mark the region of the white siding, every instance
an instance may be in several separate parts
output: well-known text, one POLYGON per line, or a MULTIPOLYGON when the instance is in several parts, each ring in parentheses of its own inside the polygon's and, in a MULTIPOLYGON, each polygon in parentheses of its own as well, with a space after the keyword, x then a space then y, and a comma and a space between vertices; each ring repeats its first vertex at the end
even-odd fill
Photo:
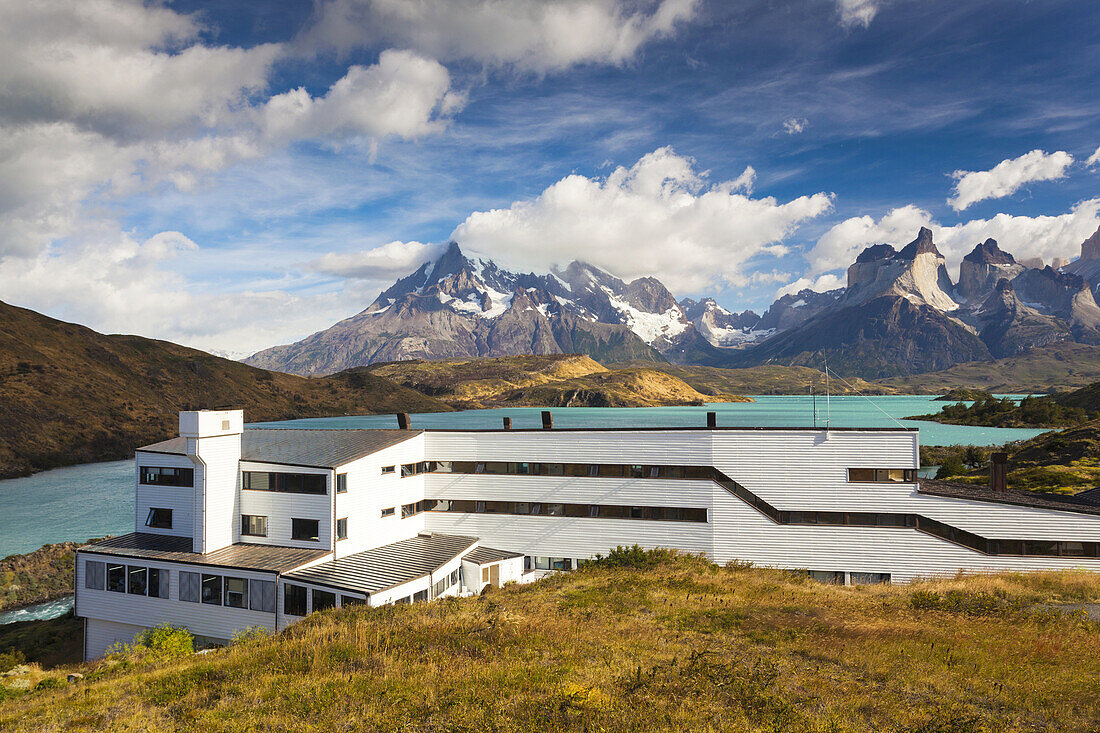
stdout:
POLYGON ((232 639, 236 633, 250 627, 275 629, 275 614, 230 607, 179 601, 180 572, 185 571, 233 577, 273 581, 276 574, 270 573, 124 558, 81 552, 77 555, 76 572, 76 616, 85 618, 144 627, 151 627, 164 623, 185 627, 195 634, 222 639, 232 639), (168 598, 152 597, 85 588, 85 561, 90 559, 112 564, 123 564, 169 570, 170 594, 168 598))
MULTIPOLYGON (((194 537, 194 489, 189 487, 149 486, 140 484, 140 470, 141 466, 160 467, 175 467, 193 469, 194 465, 187 456, 142 452, 138 451, 135 456, 135 531, 173 536, 194 537), (172 529, 161 529, 144 526, 149 510, 154 507, 172 509, 172 529)), ((195 481, 200 479, 196 474, 195 481)))
POLYGON ((333 472, 329 469, 311 468, 241 461, 240 471, 261 471, 326 475, 327 479, 327 495, 251 490, 240 489, 238 507, 231 520, 238 538, 249 543, 332 550, 334 539, 334 529, 332 519, 333 472), (240 536, 240 514, 268 516, 268 537, 240 536), (313 519, 319 520, 318 541, 292 540, 292 518, 313 519))
POLYGON ((347 473, 348 491, 334 496, 336 518, 348 517, 348 539, 336 544, 336 557, 343 557, 413 537, 425 528, 424 515, 415 515, 405 519, 401 518, 401 505, 417 502, 425 497, 425 479, 423 475, 400 478, 400 465, 424 460, 424 443, 422 434, 336 469, 336 473, 347 473), (392 507, 395 511, 393 516, 381 518, 381 510, 392 507), (383 475, 380 470, 384 466, 395 466, 395 473, 383 475))
POLYGON ((106 653, 107 649, 117 643, 126 644, 131 644, 136 635, 149 627, 131 624, 120 623, 95 619, 87 619, 85 627, 84 660, 91 660, 102 656, 106 653))
POLYGON ((226 547, 239 540, 239 521, 233 521, 239 513, 239 465, 241 453, 241 435, 236 434, 187 440, 190 453, 192 443, 197 456, 205 465, 204 477, 205 481, 203 522, 204 552, 209 552, 226 547))

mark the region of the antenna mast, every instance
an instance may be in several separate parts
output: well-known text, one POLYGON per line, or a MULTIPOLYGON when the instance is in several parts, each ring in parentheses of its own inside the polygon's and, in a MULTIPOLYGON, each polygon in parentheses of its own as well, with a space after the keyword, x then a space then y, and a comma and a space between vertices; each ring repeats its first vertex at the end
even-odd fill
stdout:
POLYGON ((830 425, 831 413, 830 387, 828 366, 827 363, 827 354, 824 355, 826 386, 827 411, 826 420, 826 430, 828 430, 830 425))
POLYGON ((813 409, 813 427, 816 428, 817 421, 816 402, 816 394, 814 390, 812 382, 809 386, 809 392, 812 399, 813 409))

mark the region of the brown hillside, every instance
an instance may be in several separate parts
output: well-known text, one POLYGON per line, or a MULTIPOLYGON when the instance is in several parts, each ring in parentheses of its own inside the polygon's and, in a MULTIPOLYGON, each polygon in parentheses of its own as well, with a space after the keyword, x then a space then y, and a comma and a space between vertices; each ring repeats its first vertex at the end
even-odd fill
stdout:
POLYGON ((562 407, 644 407, 678 405, 695 405, 711 402, 751 401, 751 399, 734 395, 705 395, 675 376, 651 369, 641 368, 630 368, 587 375, 514 390, 501 395, 493 404, 502 405, 562 407))
POLYGON ((402 411, 439 411, 452 409, 442 402, 367 372, 312 379, 270 372, 171 343, 134 336, 103 335, 85 327, 52 319, 33 311, 0 303, 0 477, 9 477, 60 465, 128 457, 137 446, 175 435, 178 410, 231 406, 244 408, 249 421, 402 411))

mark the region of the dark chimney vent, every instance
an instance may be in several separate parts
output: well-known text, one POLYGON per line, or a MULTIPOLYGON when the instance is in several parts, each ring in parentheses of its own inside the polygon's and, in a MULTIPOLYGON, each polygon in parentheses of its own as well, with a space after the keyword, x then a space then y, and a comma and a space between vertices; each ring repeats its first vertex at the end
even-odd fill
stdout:
POLYGON ((712 411, 707 412, 707 428, 717 428, 717 413, 712 411))
POLYGON ((549 411, 542 411, 541 415, 542 419, 542 428, 548 430, 553 429, 553 422, 552 413, 549 411))
POLYGON ((996 492, 1003 492, 1007 491, 1007 460, 1008 456, 1006 452, 996 452, 991 455, 991 489, 996 492))
POLYGON ((511 417, 503 417, 503 429, 508 430, 512 430, 512 421, 511 417))
POLYGON ((408 430, 410 427, 410 418, 408 413, 396 413, 399 429, 404 430, 408 430))

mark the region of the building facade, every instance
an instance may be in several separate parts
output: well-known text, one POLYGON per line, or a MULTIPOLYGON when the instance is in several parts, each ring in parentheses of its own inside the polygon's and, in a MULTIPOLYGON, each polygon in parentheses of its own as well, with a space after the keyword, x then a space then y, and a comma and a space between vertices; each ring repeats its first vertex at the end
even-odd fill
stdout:
POLYGON ((242 411, 181 412, 179 437, 139 449, 135 458, 135 532, 80 548, 76 571, 76 614, 86 620, 85 656, 94 659, 116 642, 129 643, 139 631, 165 622, 189 628, 201 644, 223 644, 248 627, 278 630, 315 610, 358 603, 374 605, 432 600, 566 569, 622 544, 673 548, 706 555, 718 563, 734 560, 810 572, 817 579, 841 583, 895 582, 966 572, 1084 567, 1100 571, 1100 506, 1085 500, 918 480, 918 432, 906 429, 785 429, 729 428, 484 430, 346 430, 244 429, 242 411))

